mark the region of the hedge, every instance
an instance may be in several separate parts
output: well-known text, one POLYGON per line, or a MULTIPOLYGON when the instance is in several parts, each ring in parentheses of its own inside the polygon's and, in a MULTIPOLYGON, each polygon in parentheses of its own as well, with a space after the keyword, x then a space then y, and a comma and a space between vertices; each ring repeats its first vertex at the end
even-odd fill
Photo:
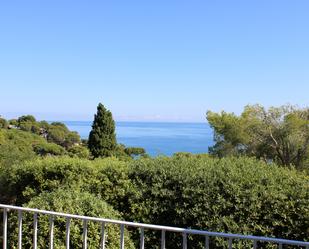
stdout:
MULTIPOLYGON (((52 192, 42 192, 39 196, 32 198, 32 200, 23 206, 73 214, 114 219, 121 219, 121 215, 105 202, 99 199, 95 196, 86 192, 82 193, 69 189, 59 189, 52 192)), ((49 236, 49 216, 38 214, 38 248, 48 248, 50 243, 49 236)), ((65 249, 66 227, 66 219, 63 217, 54 217, 54 248, 61 249, 65 249)), ((101 231, 102 223, 88 221, 87 242, 89 249, 99 248, 101 241, 101 231)), ((70 233, 70 248, 80 248, 82 244, 83 232, 83 221, 71 218, 70 233)), ((120 242, 120 229, 119 225, 105 224, 106 242, 106 249, 118 249, 120 242)), ((32 248, 33 228, 33 214, 24 213, 23 222, 23 248, 32 248)), ((10 212, 10 216, 9 223, 11 232, 9 238, 9 248, 17 248, 17 240, 18 236, 17 223, 17 213, 10 212)), ((127 230, 125 230, 125 246, 129 249, 133 249, 134 247, 127 230)))
MULTIPOLYGON (((59 188, 65 188, 76 191, 90 193, 98 199, 106 202, 114 208, 125 220, 140 222, 232 233, 251 234, 261 236, 267 236, 307 241, 309 237, 309 176, 295 170, 279 167, 273 164, 269 164, 250 158, 234 158, 216 159, 206 156, 191 156, 179 154, 173 157, 164 157, 134 160, 126 163, 113 158, 93 161, 65 157, 41 159, 15 165, 0 174, 0 202, 18 205, 24 205, 43 193, 55 191, 59 188)), ((181 235, 167 234, 167 248, 175 248, 181 245, 181 235)), ((153 240, 159 237, 159 233, 146 232, 146 248, 158 248, 158 243, 153 240)), ((189 248, 203 248, 204 238, 195 237, 189 237, 189 248)), ((226 243, 218 239, 210 241, 212 248, 226 248, 226 243)), ((249 243, 237 243, 234 248, 249 248, 249 243)), ((132 237, 137 244, 138 236, 136 232, 131 231, 132 237)))

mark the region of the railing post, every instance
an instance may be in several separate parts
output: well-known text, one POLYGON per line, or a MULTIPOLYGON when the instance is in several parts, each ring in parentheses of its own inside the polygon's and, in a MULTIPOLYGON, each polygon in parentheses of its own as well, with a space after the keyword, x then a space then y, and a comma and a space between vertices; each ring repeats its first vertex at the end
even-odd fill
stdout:
POLYGON ((165 249, 165 230, 162 230, 161 233, 161 249, 165 249))
POLYGON ((279 249, 282 249, 283 247, 281 242, 279 245, 279 249))
POLYGON ((205 249, 209 249, 209 236, 205 236, 205 249))
POLYGON ((183 244, 182 242, 183 246, 183 249, 187 249, 187 234, 185 233, 181 234, 183 235, 183 244))
POLYGON ((5 207, 3 210, 3 249, 7 249, 7 210, 5 207))
POLYGON ((49 249, 53 249, 53 247, 54 241, 53 243, 54 237, 54 217, 51 215, 49 218, 50 226, 49 228, 50 232, 49 230, 50 234, 49 249))
POLYGON ((70 247, 70 218, 67 218, 66 221, 66 249, 69 249, 70 247))
POLYGON ((18 210, 18 249, 22 249, 22 211, 20 210, 18 210))
POLYGON ((122 223, 121 228, 120 244, 120 249, 124 249, 124 226, 122 223))
POLYGON ((105 249, 105 222, 102 222, 101 233, 101 249, 105 249))
POLYGON ((33 230, 34 228, 33 235, 33 249, 37 249, 37 237, 38 221, 38 214, 36 213, 34 213, 33 218, 34 216, 33 230))
POLYGON ((255 239, 253 242, 253 249, 257 249, 257 241, 255 239))
POLYGON ((144 249, 144 228, 140 228, 140 249, 144 249))
POLYGON ((230 237, 228 243, 228 248, 231 249, 232 249, 232 239, 230 237))
POLYGON ((87 220, 84 220, 83 223, 83 249, 87 249, 87 220))

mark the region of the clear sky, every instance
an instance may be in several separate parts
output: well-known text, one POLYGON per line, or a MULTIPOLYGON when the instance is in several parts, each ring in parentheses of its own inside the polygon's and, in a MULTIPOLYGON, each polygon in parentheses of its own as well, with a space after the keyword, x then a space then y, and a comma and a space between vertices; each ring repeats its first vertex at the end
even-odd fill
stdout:
POLYGON ((55 120, 91 120, 99 101, 112 111, 117 120, 205 121, 206 110, 218 111, 223 110, 240 113, 244 105, 258 103, 268 106, 290 103, 305 106, 309 106, 309 0, 303 0, 146 0, 101 1, 37 0, 11 0, 0 2, 0 114, 9 118, 22 114, 33 114, 40 119, 55 120))

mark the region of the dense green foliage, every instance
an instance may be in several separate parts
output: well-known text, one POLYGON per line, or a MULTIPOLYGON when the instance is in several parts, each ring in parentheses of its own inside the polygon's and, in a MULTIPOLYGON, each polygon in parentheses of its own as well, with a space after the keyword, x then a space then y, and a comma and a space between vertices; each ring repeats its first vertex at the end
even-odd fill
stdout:
POLYGON ((128 178, 128 164, 122 161, 115 159, 93 160, 95 161, 65 157, 49 157, 51 158, 38 159, 15 165, 9 169, 2 171, 0 182, 0 192, 3 193, 0 197, 0 203, 8 203, 16 205, 22 205, 30 201, 33 197, 37 196, 43 192, 50 192, 62 187, 67 187, 84 192, 89 192, 93 193, 114 206, 121 205, 122 199, 129 198, 126 195, 132 187, 132 185, 128 178))
POLYGON ((67 149, 74 145, 81 143, 80 137, 77 132, 70 131, 66 126, 66 125, 60 122, 52 122, 50 125, 47 121, 42 121, 38 122, 32 115, 25 115, 20 117, 16 120, 11 120, 9 121, 11 128, 18 129, 24 131, 33 133, 45 138, 50 142, 61 146, 67 149))
POLYGON ((80 138, 78 134, 79 133, 69 131, 67 127, 62 123, 58 122, 54 122, 48 127, 47 132, 47 140, 51 142, 53 142, 66 148, 69 148, 76 144, 80 144, 80 138))
POLYGON ((4 129, 8 128, 9 124, 10 123, 6 122, 8 121, 2 118, 1 117, 0 115, 0 128, 4 128, 4 129))
MULTIPOLYGON (((116 142, 115 125, 112 115, 103 105, 99 104, 88 141, 81 141, 78 134, 70 131, 63 123, 55 122, 50 124, 45 121, 38 122, 32 115, 23 116, 15 120, 0 119, 0 203, 37 208, 98 217, 122 219, 133 221, 222 232, 258 235, 308 241, 309 233, 309 176, 298 169, 309 168, 308 144, 309 138, 309 109, 300 110, 288 106, 266 110, 260 106, 247 106, 240 116, 223 112, 219 114, 208 112, 207 117, 210 124, 215 130, 215 144, 210 151, 212 155, 206 154, 193 155, 185 152, 179 152, 170 157, 149 158, 143 148, 127 147, 116 142), (280 167, 275 164, 288 165, 291 167, 280 167)), ((64 248, 65 219, 55 219, 55 248, 64 248)), ((42 214, 39 218, 39 247, 47 248, 48 218, 42 214)), ((72 220, 71 233, 71 247, 76 248, 80 245, 82 234, 82 224, 72 220)), ((109 225, 107 249, 119 248, 119 226, 109 225)), ((89 222, 89 248, 98 248, 100 224, 89 222)), ((25 214, 23 226, 25 239, 23 243, 24 248, 31 248, 30 242, 32 234, 32 217, 25 214)), ((139 248, 139 233, 137 229, 131 228, 126 231, 126 248, 139 248)), ((145 247, 152 249, 158 249, 160 233, 146 230, 145 247)), ((167 233, 167 248, 181 248, 181 234, 167 233)), ((200 249, 204 247, 204 238, 197 236, 188 236, 188 248, 200 249)), ((9 229, 10 239, 10 248, 16 248, 17 226, 11 225, 9 229)), ((227 248, 227 241, 217 238, 211 238, 211 248, 227 248)), ((235 241, 233 248, 248 248, 252 246, 249 242, 235 241)), ((9 219, 16 225, 16 212, 10 212, 9 219)), ((265 244, 259 244, 259 248, 275 248, 265 244)))
POLYGON ((149 157, 144 148, 136 147, 126 147, 125 145, 121 144, 117 144, 116 151, 115 149, 114 156, 122 160, 128 161, 128 160, 132 159, 136 159, 142 157, 144 158, 149 157))
POLYGON ((15 129, 0 129, 0 165, 4 166, 9 167, 16 163, 35 158, 38 155, 64 155, 64 149, 60 146, 53 143, 49 143, 43 138, 38 135, 23 131, 15 129))
MULTIPOLYGON (((194 156, 180 153, 170 158, 165 157, 134 160, 126 162, 111 158, 92 161, 65 157, 39 159, 14 165, 8 170, 1 171, 0 180, 1 202, 19 205, 38 204, 41 196, 45 201, 50 192, 65 188, 67 193, 71 192, 75 199, 81 199, 89 195, 96 197, 100 203, 105 201, 120 213, 121 217, 126 220, 217 231, 278 237, 301 240, 306 240, 309 236, 309 177, 297 171, 267 164, 254 159, 244 158, 234 158, 216 159, 206 156, 194 156)), ((154 240, 160 233, 146 232, 146 248, 158 248, 154 240)), ((168 233, 169 243, 166 248, 174 248, 180 246, 181 236, 168 233)), ((202 248, 203 238, 195 237, 189 237, 189 248, 202 248)), ((225 242, 218 240, 211 240, 211 248, 224 248, 225 242)), ((57 198, 58 205, 66 206, 66 198, 57 198)), ((136 230, 130 230, 137 245, 138 237, 136 230)), ((234 248, 249 248, 248 244, 239 244, 234 248)), ((77 207, 75 211, 68 209, 69 212, 81 212, 77 207)), ((47 208, 54 208, 52 200, 47 208)), ((93 201, 95 206, 97 202, 93 201)))
POLYGON ((79 145, 75 145, 67 149, 68 152, 68 156, 69 155, 72 157, 84 158, 88 158, 90 157, 90 153, 87 147, 79 145))
POLYGON ((144 148, 136 147, 128 147, 124 149, 125 153, 131 156, 132 157, 143 156, 147 153, 146 152, 144 148))
MULTIPOLYGON (((109 205, 95 196, 86 192, 82 193, 72 189, 58 189, 52 192, 44 192, 36 197, 32 198, 30 202, 23 206, 35 208, 40 207, 40 209, 48 210, 52 210, 60 212, 89 216, 94 217, 99 217, 113 219, 121 219, 121 215, 109 205)), ((39 223, 38 246, 40 248, 48 248, 49 244, 49 217, 45 215, 39 215, 39 223)), ((65 235, 64 235, 66 219, 58 217, 54 221, 54 248, 65 249, 65 235)), ((88 248, 90 249, 99 248, 101 240, 100 232, 102 224, 97 222, 88 222, 88 248)), ((72 219, 70 229, 70 248, 79 248, 82 243, 83 223, 80 221, 72 219)), ((105 225, 105 230, 108 235, 106 238, 106 249, 118 249, 120 240, 119 225, 105 225)), ((33 232, 32 226, 33 220, 32 215, 25 215, 23 221, 23 248, 31 248, 33 232)), ((17 230, 14 225, 10 234, 10 248, 17 248, 17 230)), ((129 238, 127 230, 126 232, 125 240, 126 248, 134 248, 132 243, 129 238)), ((10 222, 17 224, 16 223, 16 214, 11 216, 10 222)))
POLYGON ((65 153, 65 149, 62 147, 56 144, 52 143, 47 143, 45 142, 41 144, 35 144, 33 147, 34 151, 39 155, 41 156, 52 155, 62 155, 65 153))
POLYGON ((219 113, 207 112, 207 119, 210 125, 214 129, 215 135, 215 140, 216 144, 210 148, 210 153, 221 157, 228 155, 241 155, 254 156, 262 159, 268 162, 272 161, 282 165, 288 166, 293 165, 299 168, 308 168, 309 150, 309 108, 302 109, 298 109, 292 106, 272 107, 267 110, 263 107, 259 105, 253 106, 246 106, 242 114, 238 116, 233 113, 229 113, 223 112, 219 113))
POLYGON ((82 144, 79 135, 75 132, 70 131, 63 123, 55 122, 50 124, 45 121, 37 122, 33 116, 29 115, 19 117, 18 119, 8 121, 2 118, 0 120, 0 166, 9 166, 15 163, 33 159, 38 156, 55 156, 68 155, 72 157, 89 158, 90 153, 86 146, 82 144))
POLYGON ((115 127, 115 123, 112 116, 112 113, 108 110, 100 103, 97 108, 97 112, 94 117, 94 120, 92 125, 92 129, 89 135, 88 146, 89 149, 94 158, 103 157, 108 157, 113 155, 116 149, 117 144, 116 140, 115 127))
MULTIPOLYGON (((305 240, 309 234, 309 178, 293 170, 288 170, 272 165, 268 165, 252 159, 243 158, 239 159, 233 158, 222 159, 177 157, 179 158, 164 158, 140 160, 133 163, 130 174, 130 178, 133 183, 140 191, 138 201, 132 201, 131 210, 135 210, 129 216, 138 221, 215 231, 280 237, 284 238, 305 240)), ((190 248, 202 248, 203 239, 198 246, 197 241, 189 240, 190 248)), ((177 243, 180 247, 180 238, 170 241, 169 247, 177 243)))

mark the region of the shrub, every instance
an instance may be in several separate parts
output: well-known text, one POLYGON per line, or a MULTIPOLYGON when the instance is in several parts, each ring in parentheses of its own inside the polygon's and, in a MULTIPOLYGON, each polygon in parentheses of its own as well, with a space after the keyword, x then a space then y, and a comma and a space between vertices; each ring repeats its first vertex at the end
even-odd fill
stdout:
POLYGON ((86 147, 82 145, 76 145, 72 146, 72 147, 68 149, 68 153, 70 157, 87 158, 91 157, 90 156, 90 153, 87 147, 86 147))
POLYGON ((7 129, 9 125, 8 121, 5 119, 0 117, 0 128, 7 129))
MULTIPOLYGON (((140 190, 140 198, 129 201, 131 213, 127 217, 142 222, 200 229, 213 231, 270 236, 300 240, 308 240, 309 232, 309 178, 295 170, 289 170, 248 158, 237 158, 216 159, 204 157, 199 158, 195 157, 177 156, 179 157, 167 158, 145 159, 132 162, 129 176, 135 187, 140 190)), ((181 236, 171 237, 167 245, 173 247, 180 246, 181 236)), ((193 241, 189 237, 189 245, 193 248, 203 248, 203 242, 193 241)), ((218 241, 212 241, 212 247, 223 245, 218 241)), ((249 247, 239 244, 239 248, 249 247)))
MULTIPOLYGON (((45 192, 36 197, 32 198, 30 202, 23 206, 34 208, 40 208, 40 209, 67 213, 95 217, 114 219, 121 219, 121 215, 105 202, 100 200, 96 197, 86 192, 82 193, 69 189, 59 189, 53 192, 45 192)), ((49 216, 45 215, 38 215, 38 248, 48 248, 49 244, 49 216)), ((54 224, 54 248, 60 249, 65 248, 65 230, 66 219, 63 217, 55 217, 54 224)), ((101 240, 101 228, 102 224, 98 222, 92 222, 88 221, 88 249, 99 248, 101 240)), ((83 225, 81 220, 71 219, 70 234, 70 248, 80 248, 82 241, 83 225)), ((107 224, 105 228, 106 230, 106 249, 118 249, 120 241, 120 229, 119 225, 107 224)), ((31 248, 32 244, 33 228, 33 214, 24 214, 23 223, 23 248, 31 248)), ((11 230, 10 248, 17 248, 17 227, 12 225, 11 230)), ((130 249, 134 248, 131 240, 128 235, 128 231, 125 231, 125 244, 126 248, 130 249)), ((15 216, 10 214, 10 224, 16 224, 16 213, 15 216)))
POLYGON ((124 162, 119 161, 113 158, 104 159, 100 159, 92 161, 83 159, 64 157, 49 157, 51 158, 38 159, 17 164, 13 166, 9 169, 2 172, 0 180, 0 192, 3 193, 0 197, 0 202, 18 205, 22 205, 28 202, 34 197, 45 191, 53 191, 61 187, 69 187, 83 191, 87 191, 93 193, 103 200, 107 201, 118 210, 125 206, 130 194, 134 194, 134 187, 128 178, 128 165, 124 162))
POLYGON ((44 142, 44 140, 38 136, 25 132, 17 130, 10 130, 0 129, 0 164, 4 167, 11 167, 14 163, 26 160, 29 160, 35 157, 35 153, 32 148, 32 144, 39 142, 44 142))
MULTIPOLYGON (((63 157, 38 159, 17 164, 1 172, 0 177, 0 202, 18 205, 24 205, 43 193, 55 191, 59 188, 72 189, 81 192, 88 192, 101 201, 105 201, 121 214, 125 220, 214 231, 258 235, 300 240, 308 240, 309 234, 309 179, 307 175, 293 169, 282 168, 272 164, 267 164, 257 160, 248 158, 233 158, 215 159, 205 155, 197 156, 180 154, 170 158, 164 157, 135 160, 124 162, 114 158, 98 159, 93 161, 75 158, 63 157)), ((181 247, 181 235, 167 233, 167 248, 181 247)), ((196 236, 188 237, 189 248, 203 248, 204 238, 196 236)), ((159 233, 146 232, 146 248, 157 248, 154 240, 159 233)), ((226 243, 218 239, 211 239, 211 248, 226 248, 226 243)), ((250 248, 247 242, 237 244, 232 248, 250 248)), ((137 232, 132 235, 137 240, 137 232)), ((267 245, 259 245, 265 249, 267 245)), ((74 213, 80 212, 78 208, 74 213)))
POLYGON ((144 148, 136 147, 126 147, 128 148, 124 148, 126 149, 124 150, 126 154, 134 158, 135 157, 141 156, 146 154, 146 152, 144 148))
POLYGON ((46 143, 35 144, 33 147, 33 149, 38 155, 42 156, 53 155, 62 155, 65 153, 65 149, 62 147, 56 144, 52 143, 48 143, 44 142, 46 143))
POLYGON ((8 130, 4 129, 0 129, 0 164, 4 167, 10 167, 16 163, 20 163, 24 161, 34 159, 38 155, 60 155, 65 153, 63 148, 53 143, 49 143, 43 138, 41 136, 20 130, 14 129, 8 130))

